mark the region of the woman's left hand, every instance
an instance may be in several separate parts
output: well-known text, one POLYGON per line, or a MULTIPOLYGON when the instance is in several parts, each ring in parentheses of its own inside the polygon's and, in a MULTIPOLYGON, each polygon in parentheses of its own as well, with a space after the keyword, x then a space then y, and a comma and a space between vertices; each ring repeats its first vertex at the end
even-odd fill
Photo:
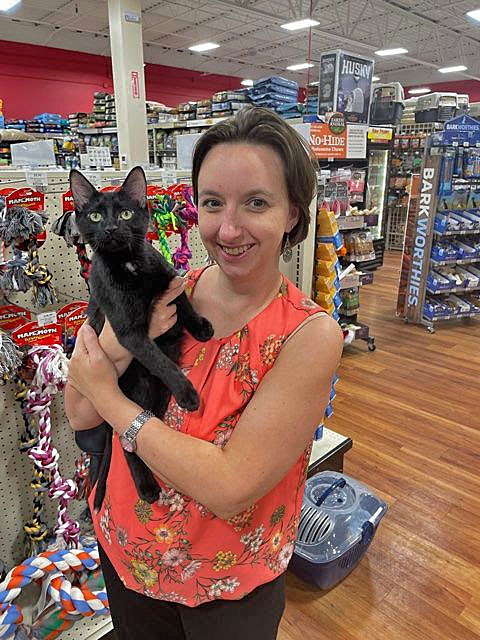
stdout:
POLYGON ((95 400, 98 396, 118 389, 118 378, 116 368, 100 346, 96 333, 92 327, 85 323, 80 329, 77 335, 75 346, 69 365, 68 381, 75 389, 89 400, 95 407, 95 400))

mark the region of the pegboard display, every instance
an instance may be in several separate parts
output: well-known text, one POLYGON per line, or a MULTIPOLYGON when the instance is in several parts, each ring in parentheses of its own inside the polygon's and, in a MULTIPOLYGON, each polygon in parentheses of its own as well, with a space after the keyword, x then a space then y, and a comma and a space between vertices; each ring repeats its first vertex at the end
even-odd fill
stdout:
MULTIPOLYGON (((23 523, 31 517, 33 492, 30 486, 32 471, 32 463, 26 454, 20 452, 18 446, 19 438, 24 429, 20 408, 14 398, 15 388, 11 382, 0 388, 0 458, 3 462, 0 466, 0 556, 8 570, 25 558, 23 546, 24 540, 23 523)), ((68 172, 49 172, 45 187, 35 187, 45 192, 48 216, 47 239, 39 251, 40 260, 45 263, 53 274, 53 280, 58 296, 58 304, 50 308, 57 308, 74 299, 88 299, 87 287, 80 275, 80 266, 74 249, 67 247, 63 239, 51 232, 50 228, 53 221, 62 214, 62 195, 68 188, 68 172)), ((60 393, 52 403, 52 435, 53 443, 60 453, 60 471, 64 477, 72 477, 75 470, 75 461, 79 456, 72 431, 65 417, 62 398, 60 393)), ((295 247, 292 261, 286 264, 281 261, 283 272, 310 296, 311 289, 311 275, 313 271, 314 221, 316 207, 313 203, 311 231, 307 240, 300 249, 295 247)), ((71 640, 93 640, 101 637, 111 629, 111 623, 105 618, 82 620, 69 630, 63 633, 61 637, 71 640)), ((196 268, 205 264, 207 255, 196 228, 190 231, 189 242, 192 253, 191 267, 196 268)), ((12 185, 19 188, 27 185, 24 172, 3 170, 0 174, 0 186, 12 185)), ((122 182, 127 172, 104 172, 99 180, 103 185, 122 182)), ((46 499, 45 521, 51 526, 55 523, 57 502, 46 499)), ((11 301, 31 309, 31 298, 28 294, 12 294, 11 301)), ((146 172, 149 183, 162 184, 162 172, 146 172)), ((86 504, 74 501, 69 512, 77 519, 86 504)), ((179 235, 173 235, 168 239, 172 249, 176 248, 180 241, 179 235)))

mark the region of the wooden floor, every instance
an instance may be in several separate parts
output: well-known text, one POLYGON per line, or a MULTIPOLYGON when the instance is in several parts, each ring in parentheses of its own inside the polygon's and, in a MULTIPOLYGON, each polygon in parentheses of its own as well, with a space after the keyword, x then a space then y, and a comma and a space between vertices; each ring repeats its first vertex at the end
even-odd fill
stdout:
POLYGON ((325 593, 310 589, 289 573, 287 580, 287 605, 278 640, 480 640, 480 320, 469 324, 450 324, 431 335, 424 328, 405 324, 394 316, 400 256, 393 252, 386 257, 385 264, 375 275, 375 283, 361 290, 361 320, 369 324, 378 349, 370 354, 362 341, 346 349, 342 362, 333 415, 327 426, 353 439, 354 447, 345 457, 345 472, 366 483, 390 505, 367 554, 357 568, 340 585, 325 593))

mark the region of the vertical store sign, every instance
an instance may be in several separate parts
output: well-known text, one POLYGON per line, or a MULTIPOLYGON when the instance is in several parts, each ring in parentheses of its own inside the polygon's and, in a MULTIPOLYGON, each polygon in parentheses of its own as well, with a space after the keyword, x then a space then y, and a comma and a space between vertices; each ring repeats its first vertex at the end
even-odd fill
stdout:
POLYGON ((131 71, 131 94, 133 99, 140 99, 140 91, 139 76, 139 72, 137 71, 131 71))
POLYGON ((405 247, 403 259, 407 262, 409 267, 406 297, 405 317, 411 322, 418 323, 422 320, 426 286, 432 243, 433 229, 437 203, 437 195, 441 160, 441 156, 431 156, 426 158, 422 168, 419 201, 414 228, 413 241, 410 251, 410 255, 406 254, 405 247))

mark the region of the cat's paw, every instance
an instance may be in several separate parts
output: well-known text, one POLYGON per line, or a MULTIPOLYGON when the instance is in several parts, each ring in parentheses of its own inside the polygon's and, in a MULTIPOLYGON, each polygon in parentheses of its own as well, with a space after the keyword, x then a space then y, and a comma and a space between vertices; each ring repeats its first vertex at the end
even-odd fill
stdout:
POLYGON ((189 411, 196 411, 200 404, 199 398, 197 393, 194 388, 189 381, 185 379, 186 384, 182 384, 182 385, 178 390, 173 392, 178 405, 183 408, 189 411))
POLYGON ((191 328, 191 333, 194 338, 199 341, 207 341, 211 339, 214 334, 214 330, 212 325, 205 317, 199 316, 195 321, 194 325, 191 328))
POLYGON ((149 481, 141 482, 138 488, 138 494, 141 499, 150 504, 152 504, 158 500, 160 495, 160 489, 159 485, 153 480, 149 481))

